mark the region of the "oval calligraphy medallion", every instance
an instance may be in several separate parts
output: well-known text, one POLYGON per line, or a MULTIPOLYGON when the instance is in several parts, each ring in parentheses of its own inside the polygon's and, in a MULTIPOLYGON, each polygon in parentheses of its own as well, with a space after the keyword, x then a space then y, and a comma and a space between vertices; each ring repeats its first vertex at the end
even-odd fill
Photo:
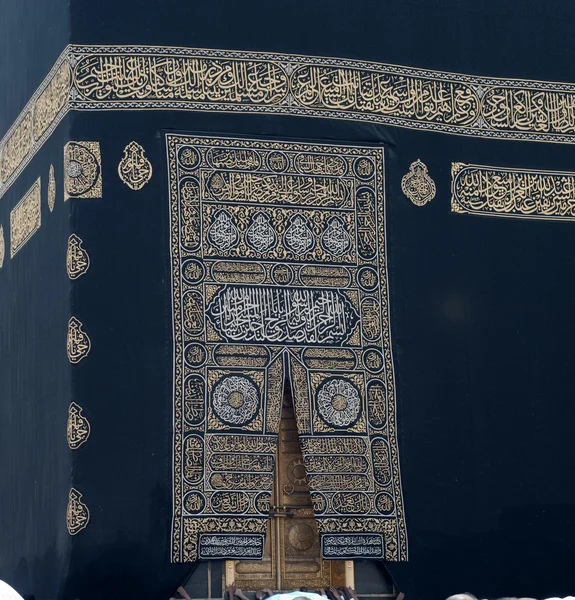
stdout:
POLYGON ((133 140, 125 147, 123 157, 118 166, 118 174, 122 181, 131 189, 135 191, 140 190, 150 179, 152 175, 152 164, 146 156, 143 148, 133 140))
POLYGON ((257 511, 261 514, 268 515, 270 511, 271 507, 271 494, 268 492, 260 492, 255 498, 254 504, 257 511))
POLYGON ((418 160, 411 164, 409 171, 402 179, 401 184, 401 188, 404 194, 417 206, 423 206, 435 197, 436 191, 436 187, 434 182, 428 174, 428 170, 426 165, 418 159, 418 160))
POLYGON ((207 358, 206 350, 204 346, 198 343, 194 343, 186 345, 184 352, 184 356, 187 363, 192 367, 196 368, 202 366, 205 362, 207 358))
POLYGON ((377 288, 378 282, 378 278, 377 273, 373 267, 365 266, 360 269, 357 273, 357 279, 359 286, 363 289, 367 291, 372 291, 377 288))
POLYGON ((206 152, 206 157, 208 161, 213 167, 221 169, 230 169, 247 170, 252 171, 260 168, 260 156, 256 151, 244 148, 211 148, 206 152))
POLYGON ((381 485, 387 485, 391 480, 391 468, 389 446, 386 440, 383 437, 373 438, 371 445, 372 460, 374 476, 377 483, 381 485))
POLYGON ((314 247, 315 243, 315 237, 312 232, 305 217, 297 214, 290 218, 288 225, 283 237, 284 246, 289 250, 298 256, 306 253, 314 247))
POLYGON ((369 372, 374 373, 379 373, 383 369, 384 363, 383 357, 380 350, 373 347, 368 347, 364 352, 362 356, 362 360, 365 367, 369 372))
POLYGON ((202 438, 197 435, 189 435, 184 442, 184 460, 183 469, 184 477, 189 483, 196 484, 203 480, 204 472, 204 454, 202 438))
POLYGON ((347 269, 343 267, 319 265, 305 265, 301 268, 300 275, 300 279, 303 284, 312 287, 334 287, 345 288, 349 286, 351 279, 350 273, 347 269))
POLYGON ((270 223, 270 217, 266 213, 260 212, 251 217, 251 223, 246 232, 246 242, 252 249, 259 253, 264 253, 277 245, 277 235, 274 229, 270 223))
POLYGON ((237 245, 239 240, 239 233, 234 219, 227 210, 223 209, 216 213, 208 230, 208 239, 218 250, 223 251, 229 250, 237 245))
POLYGON ((211 498, 211 505, 214 511, 218 513, 237 514, 245 513, 249 507, 249 497, 244 491, 220 491, 214 493, 211 498))
POLYGON ((275 172, 282 172, 286 171, 289 165, 289 161, 286 155, 281 152, 275 151, 269 153, 267 157, 267 162, 269 169, 275 172))
POLYGON ((193 290, 186 293, 183 298, 183 324, 186 331, 192 335, 198 335, 204 331, 204 317, 203 296, 197 291, 193 290))
POLYGON ((204 495, 199 492, 193 491, 184 496, 184 507, 187 512, 194 515, 203 512, 205 505, 205 499, 204 495))
POLYGON ((200 261, 193 259, 189 259, 183 263, 182 268, 182 274, 184 278, 188 283, 195 284, 201 281, 204 277, 204 267, 200 261))
POLYGON ((389 493, 385 492, 381 492, 376 496, 375 501, 375 506, 377 510, 380 514, 388 516, 394 512, 395 508, 395 504, 393 498, 389 493))
POLYGON ((327 507, 327 502, 325 497, 323 494, 316 492, 311 492, 311 498, 312 502, 314 511, 315 514, 320 515, 326 511, 327 507))
POLYGON ((362 333, 366 339, 372 342, 378 338, 381 332, 380 323, 380 310, 379 303, 374 297, 367 297, 362 300, 361 305, 361 319, 362 333))
POLYGON ((336 512, 342 514, 354 514, 363 515, 370 512, 371 506, 371 502, 369 496, 362 492, 355 492, 348 490, 343 492, 339 492, 333 495, 332 500, 333 507, 336 512))
POLYGON ((384 382, 376 379, 369 381, 367 388, 368 410, 368 417, 370 425, 375 428, 380 429, 386 425, 387 421, 387 395, 384 382))
POLYGON ((198 167, 200 161, 199 152, 194 148, 189 146, 185 146, 180 148, 178 152, 178 162, 184 169, 189 170, 193 170, 198 167))
POLYGON ((281 264, 277 264, 273 266, 271 274, 274 282, 280 285, 287 285, 291 283, 294 278, 294 274, 293 270, 289 265, 281 264))
POLYGON ((359 179, 366 180, 370 179, 374 175, 375 171, 375 166, 372 160, 366 157, 360 157, 355 160, 353 167, 354 172, 359 179))
POLYGON ((213 279, 218 282, 225 283, 263 283, 266 276, 265 270, 262 264, 256 262, 226 261, 221 261, 214 264, 211 269, 211 274, 213 279))
POLYGON ((184 412, 184 417, 189 424, 196 426, 203 422, 205 414, 205 382, 203 377, 197 374, 192 374, 185 379, 183 390, 184 412))
POLYGON ((339 256, 346 253, 351 248, 351 237, 346 228, 344 223, 340 217, 334 216, 329 219, 321 236, 321 245, 328 253, 334 256, 339 256))

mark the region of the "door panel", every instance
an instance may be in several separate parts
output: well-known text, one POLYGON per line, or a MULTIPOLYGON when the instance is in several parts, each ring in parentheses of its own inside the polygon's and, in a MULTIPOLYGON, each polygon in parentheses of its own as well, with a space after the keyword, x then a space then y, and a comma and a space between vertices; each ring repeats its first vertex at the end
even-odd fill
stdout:
POLYGON ((321 558, 319 536, 315 519, 298 436, 291 394, 288 389, 284 398, 279 438, 274 491, 272 499, 264 557, 261 561, 230 561, 227 580, 234 580, 236 585, 246 592, 269 588, 275 590, 294 590, 304 586, 312 590, 332 585, 337 586, 345 585, 345 561, 328 561, 321 558))

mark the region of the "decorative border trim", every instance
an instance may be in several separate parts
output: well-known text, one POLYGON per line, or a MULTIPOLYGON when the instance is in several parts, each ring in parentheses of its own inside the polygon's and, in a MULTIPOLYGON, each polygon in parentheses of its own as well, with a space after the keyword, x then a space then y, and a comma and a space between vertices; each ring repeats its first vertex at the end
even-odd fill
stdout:
POLYGON ((548 220, 575 221, 575 172, 545 171, 452 163, 451 202, 451 212, 473 214, 485 216, 539 220, 548 220))
POLYGON ((0 197, 5 193, 69 110, 111 110, 158 109, 239 112, 258 112, 357 120, 408 128, 479 137, 575 144, 575 84, 531 80, 490 78, 356 60, 272 53, 147 46, 91 46, 69 45, 0 143, 0 197))

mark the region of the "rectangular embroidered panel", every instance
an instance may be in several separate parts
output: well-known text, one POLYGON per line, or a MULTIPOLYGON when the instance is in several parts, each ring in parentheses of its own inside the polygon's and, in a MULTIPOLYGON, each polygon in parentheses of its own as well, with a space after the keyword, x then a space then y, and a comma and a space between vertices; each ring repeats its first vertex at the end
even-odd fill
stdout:
POLYGON ((171 216, 174 352, 174 504, 172 557, 175 562, 212 558, 261 558, 270 507, 284 379, 290 377, 299 435, 324 558, 363 558, 408 559, 396 432, 395 389, 390 333, 385 244, 384 155, 381 148, 167 135, 167 140, 171 216))
POLYGON ((575 220, 575 173, 569 172, 544 171, 452 163, 452 212, 504 217, 559 220, 575 220))
POLYGON ((31 188, 12 210, 10 213, 10 242, 11 258, 15 255, 26 243, 39 228, 41 224, 41 181, 39 177, 31 188))

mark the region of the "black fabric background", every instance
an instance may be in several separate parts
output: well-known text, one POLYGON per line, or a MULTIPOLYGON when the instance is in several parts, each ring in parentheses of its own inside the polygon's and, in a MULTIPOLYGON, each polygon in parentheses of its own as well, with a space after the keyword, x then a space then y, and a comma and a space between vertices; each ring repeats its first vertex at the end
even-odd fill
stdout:
POLYGON ((67 575, 71 550, 71 540, 66 529, 66 514, 72 462, 66 439, 66 425, 68 406, 73 393, 70 366, 66 354, 66 334, 70 310, 70 283, 66 271, 66 250, 69 233, 69 213, 62 196, 62 148, 67 138, 69 123, 66 118, 6 196, 0 200, 0 219, 6 243, 4 265, 0 272, 0 578, 24 593, 42 592, 38 598, 58 598, 67 575), (27 192, 41 175, 41 227, 10 260, 10 211, 27 192), (49 212, 46 200, 50 164, 54 165, 57 190, 57 202, 53 213, 49 212))
MULTIPOLYGON (((62 139, 54 136, 0 203, 0 216, 6 230, 8 212, 41 172, 43 179, 43 226, 25 248, 0 271, 2 419, 0 489, 0 577, 11 583, 25 581, 40 600, 62 597, 84 600, 122 597, 128 592, 145 599, 167 598, 191 567, 168 564, 171 505, 171 342, 168 200, 163 132, 172 131, 386 144, 388 254, 402 471, 410 556, 408 564, 386 565, 408 600, 438 600, 467 589, 479 596, 526 595, 537 597, 572 594, 575 533, 572 430, 573 296, 573 223, 484 218, 450 213, 450 165, 451 161, 539 169, 574 170, 575 149, 567 145, 475 139, 336 120, 254 115, 142 111, 73 115, 69 139, 101 141, 104 183, 103 200, 73 200, 72 230, 82 238, 93 262, 89 272, 73 285, 72 307, 92 339, 92 354, 72 371, 73 391, 67 374, 61 326, 68 320, 68 283, 63 266, 66 238, 61 192, 61 166, 57 166, 58 208, 46 221, 45 194, 49 161, 61 160, 62 139), (74 455, 73 483, 83 494, 93 516, 88 529, 69 541, 62 516, 68 490, 65 415, 70 393, 85 409, 94 429, 88 443, 74 455), (134 139, 143 146, 154 167, 154 178, 141 192, 131 192, 115 172, 125 144, 134 139), (424 161, 437 185, 437 197, 423 209, 413 206, 400 191, 400 179, 417 157, 424 161), (30 567, 31 559, 60 544, 57 562, 30 567), (29 391, 12 383, 15 371, 24 379, 30 364, 35 364, 29 391), (45 486, 45 502, 28 502, 39 484, 45 486), (15 466, 4 469, 6 451, 14 447, 15 466), (30 574, 20 579, 19 560, 28 561, 30 574), (17 413, 27 401, 35 419, 17 413), (54 329, 44 336, 47 309, 54 329), (37 538, 17 539, 30 526, 37 538), (49 382, 61 371, 61 388, 49 382), (59 408, 37 400, 44 395, 59 408)), ((483 75, 575 82, 571 37, 575 16, 573 3, 416 1, 348 2, 131 2, 73 0, 69 17, 72 43, 144 44, 273 51, 354 58, 483 75)), ((4 132, 65 45, 64 36, 47 35, 65 17, 55 8, 34 11, 0 25, 11 59, 0 61, 2 88, 17 90, 0 96, 0 122, 4 132), (26 49, 17 54, 19 36, 26 49)), ((9 15, 24 10, 6 2, 9 15)))

